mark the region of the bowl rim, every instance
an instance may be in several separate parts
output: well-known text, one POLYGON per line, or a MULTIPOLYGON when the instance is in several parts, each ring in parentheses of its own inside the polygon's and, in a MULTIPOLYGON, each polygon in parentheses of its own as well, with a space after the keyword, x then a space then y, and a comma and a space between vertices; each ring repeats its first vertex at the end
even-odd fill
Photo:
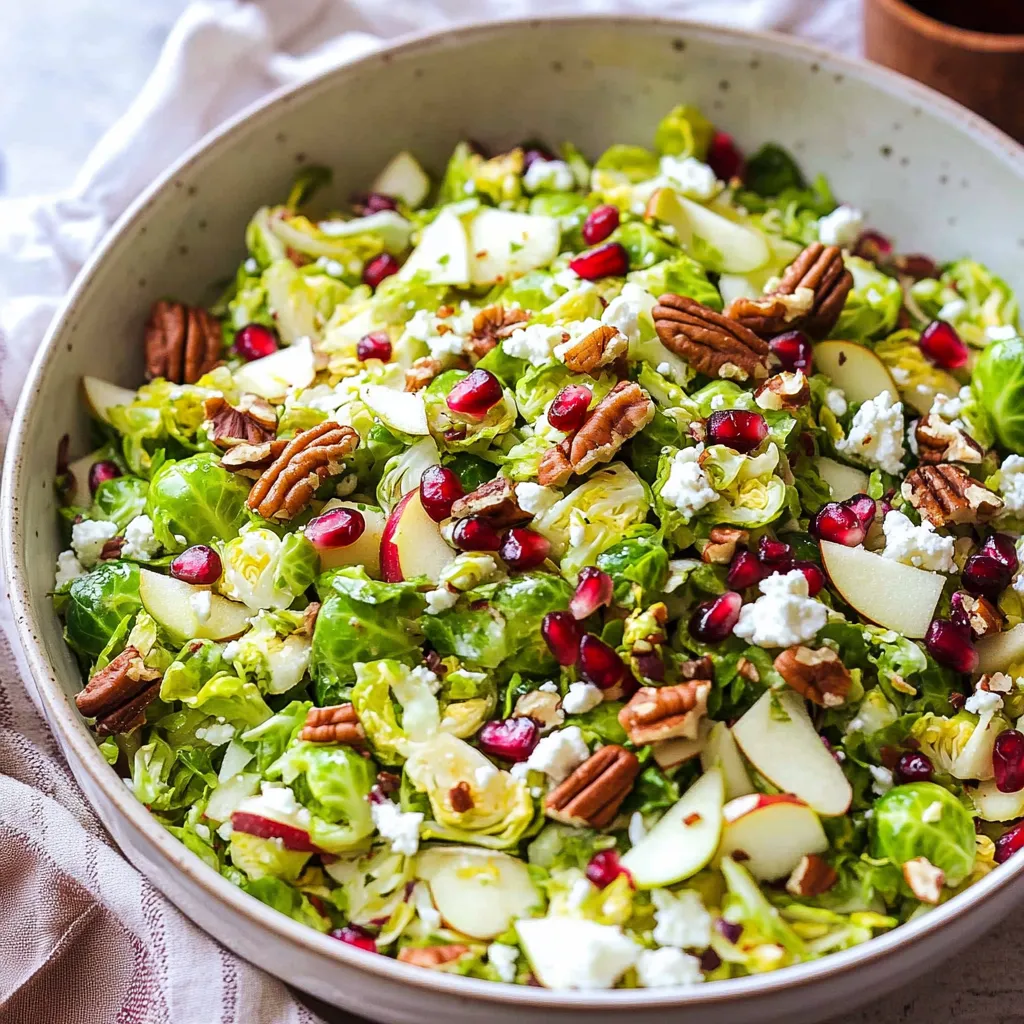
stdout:
POLYGON ((121 826, 130 828, 151 857, 173 871, 183 872, 192 884, 256 926, 298 946, 304 953, 420 990, 531 1009, 572 1010, 717 1006, 810 986, 887 957, 896 950, 919 942, 997 896, 1024 871, 1024 859, 1001 867, 933 911, 858 946, 778 971, 675 989, 556 990, 494 983, 419 969, 388 957, 368 954, 306 927, 256 900, 217 873, 164 829, 131 793, 102 756, 93 737, 67 697, 37 635, 37 613, 30 603, 26 579, 25 548, 17 497, 34 479, 21 457, 30 418, 43 377, 60 350, 58 344, 67 323, 103 263, 173 180, 250 124, 273 115, 298 96, 333 88, 336 80, 376 64, 385 66, 396 56, 442 48, 502 31, 551 25, 639 26, 743 45, 801 62, 811 61, 928 109, 955 130, 966 133, 1024 178, 1024 148, 995 127, 956 102, 903 75, 863 59, 836 54, 814 43, 777 33, 722 27, 685 19, 634 13, 568 13, 455 23, 444 28, 403 35, 391 43, 323 71, 302 82, 277 89, 232 116, 193 145, 130 204, 83 266, 57 311, 33 359, 11 422, 0 494, 0 552, 18 636, 49 724, 78 759, 78 765, 120 815, 121 826))

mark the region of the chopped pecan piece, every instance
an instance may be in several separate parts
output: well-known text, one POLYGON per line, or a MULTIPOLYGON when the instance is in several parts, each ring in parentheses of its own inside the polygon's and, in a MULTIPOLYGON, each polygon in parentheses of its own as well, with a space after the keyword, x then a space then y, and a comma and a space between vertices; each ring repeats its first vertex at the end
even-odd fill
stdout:
POLYGON ((507 337, 522 323, 529 319, 528 314, 518 307, 506 309, 500 305, 492 305, 481 310, 474 318, 471 332, 466 341, 465 347, 466 353, 476 359, 482 358, 502 340, 507 337))
POLYGON ((1003 501, 994 493, 975 481, 962 468, 946 463, 934 465, 923 465, 908 473, 901 486, 901 495, 936 527, 984 522, 989 519, 1003 507, 1003 501))
POLYGON ((569 370, 578 373, 589 373, 598 368, 612 363, 627 351, 628 345, 627 339, 614 326, 602 324, 578 340, 566 343, 556 348, 556 354, 562 359, 569 370))
POLYGON ((945 873, 924 857, 920 856, 907 861, 903 865, 903 873, 905 881, 917 899, 930 904, 938 904, 941 899, 941 893, 945 880, 945 873))
POLYGON ((147 667, 137 647, 129 646, 90 678, 85 688, 76 695, 75 701, 81 715, 96 719, 96 731, 100 736, 129 732, 143 722, 145 709, 159 694, 161 673, 147 667))
POLYGON ((494 526, 499 528, 511 526, 528 521, 532 516, 520 508, 516 499, 514 485, 504 476, 499 475, 453 503, 451 510, 452 517, 458 519, 475 516, 484 518, 494 526))
POLYGON ((120 558, 122 549, 125 543, 125 538, 122 536, 116 536, 107 540, 102 547, 99 557, 99 561, 114 560, 120 558))
POLYGON ((362 745, 365 741, 365 733, 360 723, 354 706, 350 703, 325 707, 314 707, 309 710, 304 724, 298 738, 302 741, 316 743, 335 743, 350 746, 362 745))
POLYGON ((210 397, 204 404, 204 428, 210 441, 221 448, 226 449, 242 443, 257 445, 275 439, 278 418, 273 408, 265 399, 251 394, 243 394, 238 407, 230 405, 222 396, 210 397))
POLYGON ((253 485, 247 500, 248 507, 266 519, 290 519, 308 504, 322 481, 330 476, 338 475, 344 467, 344 459, 358 446, 358 434, 350 427, 327 421, 300 433, 290 440, 280 454, 253 485))
POLYGON ((701 557, 704 562, 715 564, 729 564, 735 555, 737 547, 741 544, 746 544, 749 539, 748 531, 734 527, 722 526, 716 526, 711 529, 708 542, 704 545, 701 551, 701 557))
POLYGON ((425 947, 404 947, 398 952, 397 959, 401 962, 430 969, 445 970, 456 961, 469 952, 469 946, 462 944, 449 944, 449 945, 425 947))
POLYGON ((956 427, 936 415, 928 414, 919 420, 915 430, 915 438, 918 448, 919 462, 931 464, 955 462, 971 464, 981 464, 984 452, 980 445, 971 437, 956 427))
POLYGON ((730 303, 727 314, 758 335, 771 336, 798 326, 816 339, 825 338, 836 324, 853 284, 853 274, 845 267, 841 251, 837 246, 825 246, 818 241, 805 248, 784 272, 778 285, 760 299, 737 299, 730 303))
POLYGON ((832 648, 822 647, 816 650, 798 645, 786 649, 775 658, 774 667, 791 688, 814 703, 826 707, 838 707, 844 703, 851 686, 851 675, 832 648))
POLYGON ((677 737, 697 739, 700 719, 704 717, 712 684, 707 680, 693 680, 688 682, 663 687, 641 687, 619 712, 618 719, 633 743, 642 745, 677 737))
POLYGON ((288 445, 288 441, 284 439, 276 439, 256 444, 243 443, 234 445, 226 451, 220 462, 220 466, 225 469, 255 480, 259 478, 270 465, 278 458, 288 445))
POLYGON ((442 370, 441 360, 429 356, 425 356, 415 360, 405 374, 405 392, 415 392, 421 390, 428 386, 432 381, 442 370))
POLYGON ((760 683, 760 674, 758 668, 752 661, 745 657, 741 657, 737 663, 736 670, 738 675, 752 683, 760 683))
POLYGON ((222 338, 220 323, 206 310, 179 303, 161 300, 153 304, 145 330, 145 355, 147 380, 162 377, 175 383, 192 384, 216 366, 220 360, 222 338))
POLYGON ((320 602, 311 602, 304 611, 302 625, 294 631, 296 635, 306 636, 310 638, 313 636, 316 622, 321 606, 320 602))
POLYGON ((971 595, 965 592, 961 592, 954 596, 954 608, 957 601, 961 610, 965 616, 972 633, 977 639, 1002 630, 1004 625, 1004 616, 998 607, 985 597, 971 595))
POLYGON ((542 485, 563 485, 574 473, 582 475, 598 464, 610 461, 621 446, 650 422, 654 415, 655 407, 648 395, 635 382, 621 381, 595 406, 584 423, 574 434, 546 452, 540 461, 538 479, 542 485))
POLYGON ((666 347, 686 361, 698 371, 708 376, 745 381, 750 379, 761 380, 767 377, 768 344, 745 326, 688 297, 667 293, 660 297, 652 312, 657 334, 666 347))
POLYGON ((822 858, 815 853, 803 857, 790 876, 786 884, 787 891, 797 897, 813 897, 821 895, 833 887, 838 879, 837 872, 822 858))
POLYGON ((579 825, 583 823, 597 829, 605 828, 613 821, 623 801, 629 793, 640 770, 639 762, 634 754, 619 745, 609 745, 601 748, 579 767, 547 796, 545 803, 547 816, 564 823, 579 825))
POLYGON ((714 680, 714 665, 710 657, 704 656, 700 658, 684 661, 679 667, 679 675, 685 680, 714 680))
POLYGON ((449 791, 448 798, 450 806, 455 813, 464 813, 470 810, 474 807, 474 803, 471 790, 469 785, 465 780, 461 781, 449 791))
POLYGON ((794 412, 810 402, 810 388, 806 377, 800 369, 794 372, 783 371, 769 378, 755 391, 755 402, 759 408, 768 411, 779 411, 794 412))
POLYGON ((561 706, 561 699, 559 693, 538 689, 524 694, 518 698, 511 717, 528 717, 534 720, 545 732, 562 725, 566 717, 561 706))

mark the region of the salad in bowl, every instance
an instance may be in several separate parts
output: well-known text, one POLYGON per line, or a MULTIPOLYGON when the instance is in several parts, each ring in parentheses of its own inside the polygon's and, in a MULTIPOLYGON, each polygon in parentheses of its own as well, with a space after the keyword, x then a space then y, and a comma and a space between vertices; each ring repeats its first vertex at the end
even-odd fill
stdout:
POLYGON ((531 141, 494 155, 462 142, 436 181, 405 151, 342 213, 317 212, 331 175, 307 169, 282 204, 256 210, 245 235, 246 255, 220 301, 207 310, 168 297, 154 304, 142 338, 147 380, 136 391, 86 377, 95 450, 58 466, 67 549, 58 557, 54 601, 86 681, 76 700, 107 758, 144 805, 193 853, 258 900, 341 942, 417 966, 499 982, 582 989, 682 986, 780 969, 864 942, 951 898, 1024 846, 1024 544, 1024 345, 1011 289, 981 263, 903 254, 774 144, 747 157, 695 109, 681 105, 660 122, 651 148, 618 144, 595 156, 531 141))

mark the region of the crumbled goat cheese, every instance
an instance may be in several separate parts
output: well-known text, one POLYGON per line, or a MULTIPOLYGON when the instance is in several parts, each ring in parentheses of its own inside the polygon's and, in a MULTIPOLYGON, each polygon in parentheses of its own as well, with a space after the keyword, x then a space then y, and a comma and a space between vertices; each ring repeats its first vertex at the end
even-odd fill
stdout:
POLYGON ((205 624, 209 620, 212 609, 212 595, 209 591, 201 590, 190 594, 188 600, 189 605, 197 620, 200 625, 205 624))
POLYGON ((324 256, 320 256, 316 261, 316 266, 321 269, 329 276, 340 278, 345 275, 345 266, 337 260, 324 256))
POLYGON ((1000 469, 1000 492, 1003 497, 1006 512, 1019 513, 1024 512, 1024 457, 1011 453, 1002 463, 1000 469))
POLYGON ((659 160, 660 182, 675 189, 690 197, 699 200, 707 200, 713 197, 719 188, 718 179, 710 166, 693 157, 682 157, 666 155, 659 160))
POLYGON ((684 890, 676 894, 663 890, 653 890, 650 896, 655 907, 655 927, 652 934, 654 939, 659 945, 695 949, 705 949, 711 943, 712 918, 705 908, 699 894, 692 890, 684 890))
POLYGON ((516 975, 516 967, 519 955, 519 947, 498 943, 491 943, 487 949, 487 956, 488 962, 495 970, 502 982, 509 983, 514 983, 516 975))
POLYGON ((692 985, 704 981, 699 958, 675 948, 667 947, 654 950, 643 950, 639 955, 636 965, 637 979, 643 988, 657 988, 692 985))
POLYGON ((959 298, 955 298, 946 303, 941 307, 936 315, 938 319, 945 321, 948 323, 953 323, 968 311, 968 305, 965 299, 959 298))
MULTIPOLYGON (((656 368, 657 372, 663 376, 670 376, 672 368, 668 362, 663 362, 658 364, 656 368)), ((714 397, 720 397, 719 395, 714 397)))
POLYGON ((149 560, 157 556, 161 549, 161 544, 155 536, 153 522, 149 516, 144 514, 135 517, 128 524, 124 532, 125 543, 121 552, 122 557, 143 560, 149 560))
POLYGON ((544 918, 522 919, 515 925, 530 953, 530 960, 540 981, 548 989, 611 989, 625 972, 636 964, 643 949, 617 926, 600 924, 586 919, 566 916, 549 916, 544 918))
POLYGON ((85 570, 73 551, 69 549, 58 554, 55 573, 55 587, 59 587, 68 582, 75 579, 84 574, 85 570))
POLYGON ((439 676, 426 666, 421 665, 413 668, 409 671, 409 678, 415 682, 426 687, 431 693, 435 694, 441 689, 441 684, 439 676))
POLYGON ((97 520, 85 520, 72 526, 71 546, 77 556, 79 561, 84 568, 90 568, 96 564, 107 541, 117 535, 117 526, 113 523, 97 520))
POLYGON ((717 499, 718 495, 703 470, 698 463, 698 459, 703 450, 703 445, 699 444, 694 447, 684 449, 676 453, 671 463, 669 475, 662 488, 661 495, 662 500, 676 508, 689 519, 700 510, 717 499))
POLYGON ((1006 325, 994 325, 986 327, 984 332, 986 337, 989 341, 994 341, 1009 340, 1018 336, 1018 330, 1012 325, 1008 324, 1006 325))
POLYGON ((523 186, 527 192, 532 193, 545 189, 550 191, 563 192, 572 191, 576 186, 576 180, 571 168, 565 161, 557 160, 535 159, 526 171, 522 178, 523 186))
POLYGON ((938 416, 948 422, 953 422, 961 416, 965 405, 972 401, 972 394, 969 386, 963 386, 956 396, 947 396, 939 393, 935 396, 928 414, 938 416))
POLYGON ((573 726, 553 732, 541 739, 525 763, 528 769, 542 771, 557 783, 561 782, 589 757, 589 750, 579 727, 573 726))
POLYGON ((562 709, 568 714, 574 715, 583 714, 598 706, 603 701, 603 695, 600 689, 592 684, 584 682, 575 682, 570 685, 567 693, 562 700, 562 709))
POLYGON ((516 328, 503 343, 503 348, 506 354, 529 361, 533 365, 540 366, 552 360, 555 347, 563 342, 566 331, 562 326, 549 326, 541 324, 531 324, 524 328, 516 328))
POLYGON ((840 453, 877 466, 891 474, 899 474, 902 470, 902 460, 905 454, 903 444, 904 426, 901 402, 895 401, 890 391, 885 391, 875 398, 865 401, 854 416, 847 438, 838 440, 834 446, 840 453))
POLYGON ((863 215, 861 211, 842 204, 831 213, 821 218, 818 223, 819 240, 825 245, 834 245, 849 249, 857 240, 863 229, 863 215))
POLYGON ((419 829, 424 817, 421 812, 402 812, 396 804, 389 800, 371 804, 371 816, 380 835, 389 841, 393 852, 413 856, 417 853, 419 845, 419 829))
POLYGON ((629 344, 636 344, 640 337, 640 327, 639 322, 641 315, 650 316, 651 311, 656 303, 656 299, 644 289, 635 283, 627 282, 618 296, 610 301, 601 318, 602 323, 614 327, 628 340, 629 344))
POLYGON ((297 802, 291 789, 286 785, 266 782, 262 782, 260 794, 243 800, 238 809, 305 830, 310 826, 310 812, 297 802))
POLYGON ((845 415, 848 409, 848 404, 843 390, 835 387, 828 387, 825 392, 824 401, 825 406, 837 417, 845 415))
POLYGON ((921 820, 926 823, 932 824, 940 821, 943 813, 943 805, 941 801, 934 801, 922 812, 921 820))
POLYGON ((438 317, 436 313, 423 309, 418 310, 406 325, 406 333, 411 337, 426 343, 432 357, 445 363, 462 354, 465 339, 472 328, 473 311, 467 303, 463 302, 458 312, 445 317, 438 317))
POLYGON ((733 633, 749 642, 764 647, 786 647, 809 642, 826 623, 828 615, 827 607, 816 599, 810 598, 807 579, 801 571, 793 570, 787 573, 769 576, 758 585, 762 595, 754 603, 743 605, 733 633))
POLYGON ((517 483, 515 487, 515 495, 517 503, 523 511, 535 516, 541 514, 552 506, 562 497, 562 493, 556 488, 526 481, 517 483))
POLYGON ((426 610, 428 614, 436 615, 455 606, 458 600, 458 593, 445 587, 440 587, 426 593, 426 610))
POLYGON ((897 510, 891 510, 886 514, 883 524, 885 543, 883 557, 927 570, 947 573, 957 571, 954 559, 955 539, 937 534, 932 523, 925 521, 918 527, 904 514, 897 510))
POLYGON ((559 686, 553 681, 546 681, 537 688, 541 691, 551 693, 559 693, 559 686))
POLYGON ((867 765, 873 780, 872 785, 872 790, 877 796, 881 796, 888 792, 893 787, 894 781, 893 772, 887 768, 871 765, 867 765))
POLYGON ((234 737, 236 730, 232 724, 225 722, 212 724, 206 727, 200 727, 195 730, 195 736, 199 739, 204 740, 213 746, 220 746, 227 743, 234 737))
POLYGON ((247 274, 254 275, 259 274, 260 270, 259 264, 255 258, 251 257, 244 261, 244 268, 247 274))
POLYGON ((970 713, 982 716, 995 713, 1003 707, 1003 700, 1001 696, 988 690, 977 689, 964 701, 964 709, 970 713))

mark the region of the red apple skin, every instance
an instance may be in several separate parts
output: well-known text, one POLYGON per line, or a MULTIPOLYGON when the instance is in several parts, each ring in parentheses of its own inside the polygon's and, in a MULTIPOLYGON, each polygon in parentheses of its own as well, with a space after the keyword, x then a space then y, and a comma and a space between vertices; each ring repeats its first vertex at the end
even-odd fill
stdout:
POLYGON ((418 489, 413 489, 408 492, 393 509, 388 518, 381 536, 380 553, 380 561, 381 575, 384 581, 393 583, 405 580, 401 567, 398 548, 392 539, 395 533, 404 510, 412 498, 417 495, 418 489))
POLYGON ((723 818, 728 823, 734 822, 749 814, 774 804, 782 803, 808 806, 794 794, 767 794, 755 793, 736 798, 726 803, 723 809, 723 818))
POLYGON ((253 813, 235 810, 231 817, 231 823, 234 830, 266 839, 279 839, 285 848, 293 851, 315 853, 317 849, 307 832, 290 825, 275 821, 253 813))

